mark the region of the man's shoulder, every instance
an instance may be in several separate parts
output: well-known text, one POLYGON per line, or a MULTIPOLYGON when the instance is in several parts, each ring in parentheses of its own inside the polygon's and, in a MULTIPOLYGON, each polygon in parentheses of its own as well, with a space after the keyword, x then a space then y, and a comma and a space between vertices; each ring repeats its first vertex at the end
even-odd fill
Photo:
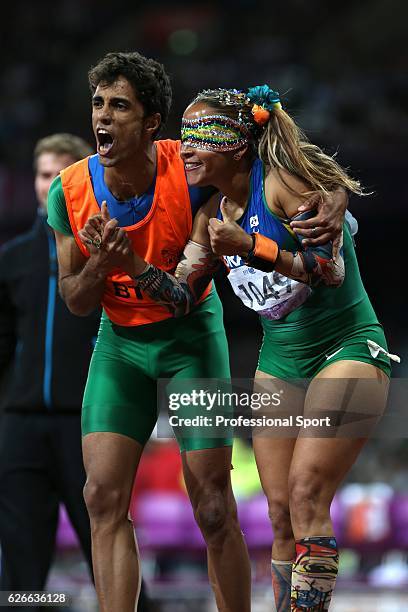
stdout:
POLYGON ((87 179, 89 175, 89 160, 94 158, 98 158, 97 154, 94 154, 77 161, 61 170, 59 177, 64 184, 64 185, 69 182, 87 179))

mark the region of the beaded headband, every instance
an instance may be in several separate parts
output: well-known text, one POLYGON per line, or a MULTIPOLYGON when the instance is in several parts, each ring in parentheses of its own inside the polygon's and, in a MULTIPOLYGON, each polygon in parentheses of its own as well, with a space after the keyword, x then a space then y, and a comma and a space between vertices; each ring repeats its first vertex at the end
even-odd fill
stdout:
POLYGON ((251 136, 249 131, 245 125, 227 116, 221 115, 210 115, 195 119, 182 119, 181 141, 185 144, 191 147, 211 151, 217 151, 221 152, 232 151, 239 149, 250 142, 251 136))

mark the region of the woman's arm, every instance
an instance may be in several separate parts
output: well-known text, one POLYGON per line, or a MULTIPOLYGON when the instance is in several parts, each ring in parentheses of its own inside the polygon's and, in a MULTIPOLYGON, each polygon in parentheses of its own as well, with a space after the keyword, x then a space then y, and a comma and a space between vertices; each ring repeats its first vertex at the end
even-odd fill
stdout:
MULTIPOLYGON (((305 233, 298 227, 309 223, 315 216, 314 210, 308 210, 299 214, 299 199, 306 201, 310 196, 310 187, 304 180, 294 176, 284 170, 276 169, 268 173, 265 183, 265 194, 268 206, 277 215, 291 220, 291 226, 299 241, 299 250, 293 253, 285 251, 280 252, 276 265, 277 271, 287 276, 314 286, 321 281, 328 285, 340 286, 344 279, 344 263, 341 252, 343 241, 342 227, 334 242, 327 239, 327 234, 321 235, 313 241, 308 240, 309 246, 305 246, 305 233), (321 241, 326 237, 326 242, 321 241)), ((332 194, 316 194, 318 198, 327 202, 332 198, 332 194)))
POLYGON ((152 299, 168 308, 175 317, 186 315, 198 301, 216 272, 222 267, 222 262, 212 251, 208 231, 209 218, 214 214, 218 206, 219 194, 217 193, 204 205, 198 211, 195 217, 192 232, 175 271, 174 276, 150 264, 145 263, 145 270, 140 274, 135 276, 135 280, 140 288, 147 293, 152 299))
MULTIPOLYGON (((219 255, 228 255, 239 254, 248 266, 269 272, 275 270, 285 276, 308 284, 313 286, 322 281, 329 285, 338 286, 344 281, 344 264, 340 251, 342 244, 342 234, 338 242, 337 254, 333 256, 333 243, 331 242, 318 246, 302 247, 302 234, 296 234, 299 240, 299 250, 295 252, 280 250, 276 242, 259 233, 249 235, 234 221, 229 217, 223 205, 220 206, 223 213, 223 222, 211 218, 210 225, 211 246, 214 252, 219 255)), ((298 178, 285 173, 283 181, 275 175, 273 184, 269 174, 265 183, 265 194, 269 208, 276 214, 286 220, 296 215, 299 205, 299 199, 308 200, 307 186, 298 178)), ((315 214, 308 211, 301 216, 309 216, 315 214)))

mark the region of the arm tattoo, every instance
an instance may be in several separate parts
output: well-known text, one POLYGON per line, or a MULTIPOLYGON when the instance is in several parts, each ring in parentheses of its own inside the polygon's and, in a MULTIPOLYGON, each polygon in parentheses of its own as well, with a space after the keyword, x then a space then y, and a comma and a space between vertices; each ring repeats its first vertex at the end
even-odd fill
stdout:
POLYGON ((298 251, 293 254, 293 260, 291 274, 295 279, 313 286, 315 286, 321 282, 334 287, 339 286, 343 283, 345 275, 345 269, 342 248, 340 248, 337 257, 333 258, 332 246, 331 242, 322 246, 316 247, 309 247, 303 251, 298 251))
MULTIPOLYGON (((345 276, 345 270, 342 247, 343 245, 343 232, 341 232, 338 254, 335 258, 333 255, 333 242, 328 242, 322 245, 316 246, 309 246, 305 249, 293 253, 292 273, 294 278, 311 286, 315 286, 322 282, 327 285, 337 287, 343 283, 345 276)), ((314 209, 294 216, 292 219, 302 220, 311 218, 315 213, 314 209)), ((294 232, 301 243, 304 237, 300 230, 294 232)))
POLYGON ((167 307, 175 318, 187 314, 198 301, 215 273, 221 265, 220 259, 215 259, 210 249, 190 240, 186 246, 176 270, 174 276, 150 264, 142 274, 135 278, 137 285, 151 297, 154 301, 167 307))

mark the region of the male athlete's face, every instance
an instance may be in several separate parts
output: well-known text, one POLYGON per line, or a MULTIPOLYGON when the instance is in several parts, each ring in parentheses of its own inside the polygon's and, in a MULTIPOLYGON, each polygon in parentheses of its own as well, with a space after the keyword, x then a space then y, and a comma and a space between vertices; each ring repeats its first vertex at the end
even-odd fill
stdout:
MULTIPOLYGON (((193 186, 207 186, 211 185, 218 187, 225 181, 226 177, 233 173, 233 167, 231 163, 234 152, 226 152, 210 151, 203 149, 192 147, 186 144, 182 143, 181 148, 181 154, 185 167, 188 184, 193 186)), ((218 114, 215 110, 204 103, 197 103, 188 107, 183 116, 184 119, 199 119, 208 115, 218 114)))
POLYGON ((47 199, 49 188, 54 178, 59 175, 60 171, 72 164, 77 160, 68 154, 57 154, 50 152, 43 152, 37 159, 36 165, 35 180, 34 186, 37 199, 40 206, 46 210, 47 208, 47 199))
POLYGON ((144 144, 150 140, 150 136, 147 123, 149 118, 145 119, 143 106, 137 99, 133 88, 127 79, 120 76, 116 81, 109 85, 102 82, 98 85, 92 99, 92 123, 97 145, 97 150, 101 164, 107 167, 115 166, 139 153, 144 144))

